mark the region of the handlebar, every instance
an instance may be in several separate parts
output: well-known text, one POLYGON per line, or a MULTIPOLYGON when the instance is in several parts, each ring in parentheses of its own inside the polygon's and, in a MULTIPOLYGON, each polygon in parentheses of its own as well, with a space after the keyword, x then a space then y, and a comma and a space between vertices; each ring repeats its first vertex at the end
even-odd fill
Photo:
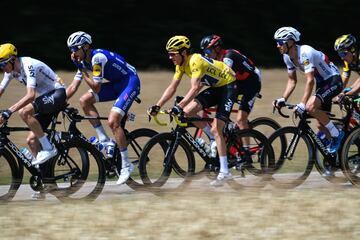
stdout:
POLYGON ((169 120, 170 124, 174 119, 175 121, 175 123, 180 126, 185 127, 187 126, 187 123, 184 123, 180 120, 181 116, 178 116, 162 110, 163 111, 159 111, 158 114, 157 114, 153 116, 149 115, 149 121, 150 121, 152 117, 156 123, 161 126, 167 126, 168 124, 168 123, 160 121, 158 117, 160 115, 169 115, 169 120))
POLYGON ((278 107, 275 107, 274 105, 273 109, 273 113, 275 113, 276 109, 280 115, 285 118, 289 118, 290 116, 283 113, 282 110, 283 107, 287 107, 289 109, 294 109, 296 106, 297 105, 286 103, 283 104, 278 107))

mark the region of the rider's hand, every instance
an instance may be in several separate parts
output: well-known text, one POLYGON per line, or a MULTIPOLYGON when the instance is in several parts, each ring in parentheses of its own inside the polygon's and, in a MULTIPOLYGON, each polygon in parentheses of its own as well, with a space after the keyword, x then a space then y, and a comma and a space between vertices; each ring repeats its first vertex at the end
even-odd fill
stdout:
POLYGON ((294 110, 299 116, 302 116, 304 114, 305 110, 305 104, 301 102, 302 103, 297 104, 294 110))
POLYGON ((183 110, 180 106, 176 105, 170 110, 170 114, 171 113, 175 115, 182 115, 183 114, 183 110))
POLYGON ((12 113, 12 111, 8 110, 3 110, 5 111, 1 112, 1 116, 4 120, 8 120, 10 117, 12 113))
POLYGON ((286 101, 284 97, 280 98, 277 99, 272 102, 273 106, 278 108, 284 106, 285 106, 286 101))
POLYGON ((160 110, 160 106, 156 105, 153 106, 152 106, 147 110, 147 114, 150 115, 154 116, 157 115, 160 110))

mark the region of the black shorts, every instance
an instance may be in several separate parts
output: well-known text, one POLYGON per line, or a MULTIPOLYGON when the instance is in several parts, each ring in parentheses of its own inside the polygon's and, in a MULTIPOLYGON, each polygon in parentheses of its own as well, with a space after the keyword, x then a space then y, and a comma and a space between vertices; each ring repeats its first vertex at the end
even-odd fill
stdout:
POLYGON ((315 94, 316 98, 317 97, 321 100, 322 104, 321 108, 322 110, 330 112, 331 110, 332 103, 332 99, 336 96, 342 91, 343 87, 343 83, 340 75, 335 75, 324 81, 318 84, 317 83, 315 94))
POLYGON ((220 87, 210 87, 199 93, 199 94, 195 99, 201 104, 203 109, 217 105, 217 111, 215 117, 225 122, 228 121, 231 111, 236 100, 238 95, 238 89, 237 80, 227 85, 220 87))
POLYGON ((66 104, 66 92, 64 88, 59 88, 44 94, 36 98, 32 104, 34 108, 35 114, 35 118, 39 121, 42 128, 44 130, 48 127, 52 119, 52 117, 58 113, 65 108, 66 104))
POLYGON ((253 107, 258 93, 260 92, 261 88, 261 82, 258 76, 254 75, 253 77, 248 79, 244 81, 238 81, 239 92, 239 96, 238 97, 237 102, 239 106, 239 110, 246 111, 244 112, 250 113, 253 107))

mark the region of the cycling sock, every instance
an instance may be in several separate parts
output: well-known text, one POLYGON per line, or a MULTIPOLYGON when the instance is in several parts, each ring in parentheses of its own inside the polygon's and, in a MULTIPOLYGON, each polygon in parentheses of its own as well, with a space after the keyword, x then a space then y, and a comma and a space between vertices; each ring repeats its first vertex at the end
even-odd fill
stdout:
POLYGON ((220 172, 224 173, 228 173, 229 171, 228 167, 227 156, 219 156, 220 164, 220 172))
POLYGON ((332 137, 338 137, 339 135, 339 131, 333 123, 331 120, 326 126, 326 127, 329 131, 332 137))
POLYGON ((44 135, 43 137, 39 138, 39 141, 41 145, 43 150, 52 150, 53 148, 52 144, 49 142, 48 138, 44 135))
POLYGON ((122 168, 128 165, 129 164, 128 155, 128 151, 126 147, 125 149, 121 149, 120 151, 122 162, 122 168))
POLYGON ((100 139, 98 140, 102 142, 109 141, 109 138, 106 133, 105 130, 101 124, 99 126, 98 124, 95 128, 95 130, 99 138, 100 139))
POLYGON ((215 139, 213 134, 212 134, 210 125, 208 123, 202 130, 204 131, 209 138, 210 140, 214 140, 215 139))

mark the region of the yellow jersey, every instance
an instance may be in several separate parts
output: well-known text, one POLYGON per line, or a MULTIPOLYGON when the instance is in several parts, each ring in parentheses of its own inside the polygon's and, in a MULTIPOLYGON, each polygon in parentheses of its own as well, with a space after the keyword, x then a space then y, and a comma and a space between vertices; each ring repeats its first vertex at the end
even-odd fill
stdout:
POLYGON ((189 56, 187 61, 184 66, 177 65, 175 70, 174 79, 181 80, 184 73, 191 78, 200 78, 202 83, 208 86, 215 87, 221 87, 228 84, 233 82, 236 80, 235 73, 231 68, 221 61, 219 61, 203 56, 200 54, 195 53, 190 55, 189 56))

